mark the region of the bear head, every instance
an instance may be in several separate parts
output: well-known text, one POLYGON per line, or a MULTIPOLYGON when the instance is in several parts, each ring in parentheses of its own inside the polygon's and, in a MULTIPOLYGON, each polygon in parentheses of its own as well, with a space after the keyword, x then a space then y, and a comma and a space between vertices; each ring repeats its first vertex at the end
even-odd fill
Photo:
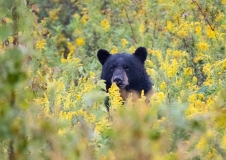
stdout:
POLYGON ((111 86, 114 81, 120 89, 133 90, 140 92, 142 90, 146 91, 145 90, 145 88, 150 89, 150 87, 144 87, 144 85, 140 85, 142 81, 146 81, 147 78, 149 82, 149 78, 147 75, 146 70, 144 67, 144 63, 147 57, 147 52, 146 48, 142 47, 140 47, 136 49, 136 50, 133 54, 125 53, 111 54, 106 50, 102 49, 98 50, 97 55, 97 56, 99 60, 102 65, 102 69, 101 78, 105 80, 107 91, 111 86))

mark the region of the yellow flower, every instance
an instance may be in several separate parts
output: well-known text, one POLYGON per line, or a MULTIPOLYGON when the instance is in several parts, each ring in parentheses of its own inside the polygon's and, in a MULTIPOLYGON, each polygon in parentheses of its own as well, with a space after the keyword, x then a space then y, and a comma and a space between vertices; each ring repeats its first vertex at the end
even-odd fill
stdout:
POLYGON ((95 77, 95 73, 90 71, 90 77, 93 78, 95 77))
POLYGON ((175 66, 170 66, 168 69, 168 76, 169 78, 173 77, 176 73, 176 69, 175 66))
POLYGON ((160 89, 163 90, 166 88, 166 83, 164 82, 162 82, 160 86, 160 89))
POLYGON ((113 109, 117 109, 122 106, 123 99, 122 98, 120 95, 119 89, 116 84, 117 83, 113 83, 111 87, 109 89, 109 94, 110 104, 113 109))
POLYGON ((121 38, 121 41, 124 48, 128 43, 128 41, 127 40, 123 38, 122 40, 121 38))
POLYGON ((118 53, 118 50, 116 46, 113 46, 113 49, 111 50, 111 54, 115 54, 118 53))
POLYGON ((200 35, 202 30, 200 26, 198 26, 195 28, 196 34, 200 35))
POLYGON ((86 14, 84 14, 81 19, 81 22, 85 25, 89 19, 89 16, 86 14))
POLYGON ((219 12, 216 17, 215 19, 217 23, 219 21, 223 18, 224 18, 224 13, 223 12, 219 12))
POLYGON ((187 32, 183 29, 181 29, 181 30, 177 32, 177 35, 182 38, 187 37, 188 36, 187 32))
POLYGON ((195 45, 197 46, 199 50, 204 51, 208 50, 209 46, 206 42, 200 42, 195 45))
POLYGON ((196 84, 197 83, 197 79, 194 75, 193 77, 192 82, 196 84))
POLYGON ((74 52, 75 51, 75 47, 71 42, 67 42, 67 45, 70 51, 70 52, 74 52))
POLYGON ((191 94, 188 98, 188 102, 195 102, 197 99, 197 95, 195 94, 191 94))
POLYGON ((108 31, 110 27, 110 24, 108 20, 105 19, 101 21, 101 25, 105 31, 108 31))
POLYGON ((139 28, 139 33, 143 34, 145 30, 145 26, 144 23, 141 23, 140 27, 139 28))
POLYGON ((211 28, 209 25, 206 27, 207 36, 210 38, 215 38, 215 33, 211 28))
POLYGON ((136 49, 134 46, 131 46, 129 49, 130 54, 131 53, 134 53, 136 49))
POLYGON ((172 53, 174 58, 176 58, 176 59, 181 57, 181 55, 182 55, 180 51, 176 50, 177 51, 173 51, 173 53, 172 53))
POLYGON ((44 48, 45 50, 46 40, 44 39, 42 40, 37 41, 36 46, 35 46, 37 50, 38 48, 41 52, 44 48))
POLYGON ((223 70, 224 69, 226 69, 226 59, 224 59, 222 63, 223 70))
POLYGON ((167 26, 166 27, 168 31, 171 31, 173 27, 172 23, 170 22, 172 21, 167 21, 167 26))
POLYGON ((201 149, 199 150, 204 150, 208 145, 207 139, 204 137, 202 137, 199 142, 196 146, 196 148, 201 149))
POLYGON ((226 151, 226 134, 225 134, 222 139, 222 146, 226 151))
POLYGON ((79 46, 83 46, 84 44, 84 39, 80 37, 81 38, 77 38, 76 40, 76 44, 79 46))
POLYGON ((207 74, 208 73, 210 73, 211 66, 210 63, 207 63, 203 68, 203 72, 207 74))
POLYGON ((50 19, 55 20, 57 20, 59 16, 58 17, 59 13, 59 12, 61 8, 56 8, 58 9, 51 9, 53 10, 49 11, 49 15, 50 19))

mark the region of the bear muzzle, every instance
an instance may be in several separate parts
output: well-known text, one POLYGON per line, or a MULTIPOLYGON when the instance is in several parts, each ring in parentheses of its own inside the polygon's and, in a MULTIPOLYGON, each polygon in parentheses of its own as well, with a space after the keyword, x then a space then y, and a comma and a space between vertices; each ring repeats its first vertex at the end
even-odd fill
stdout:
POLYGON ((118 87, 122 89, 125 88, 126 88, 127 85, 129 85, 128 80, 128 78, 125 72, 125 71, 118 69, 114 71, 111 81, 111 83, 114 83, 115 82, 118 87))

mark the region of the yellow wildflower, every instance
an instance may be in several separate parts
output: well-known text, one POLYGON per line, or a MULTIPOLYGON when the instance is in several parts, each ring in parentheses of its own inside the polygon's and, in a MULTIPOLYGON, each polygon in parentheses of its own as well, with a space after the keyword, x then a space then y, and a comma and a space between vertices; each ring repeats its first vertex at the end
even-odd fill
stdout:
POLYGON ((166 88, 166 83, 164 82, 162 82, 160 86, 160 89, 163 90, 166 88))
POLYGON ((187 32, 183 29, 181 29, 181 30, 177 32, 177 35, 182 38, 187 37, 188 36, 187 32))
POLYGON ((224 17, 224 13, 223 12, 219 12, 216 17, 215 19, 217 23, 219 21, 224 17))
POLYGON ((90 72, 90 77, 93 78, 95 77, 95 73, 94 72, 90 72))
POLYGON ((118 50, 116 46, 113 46, 113 49, 111 50, 111 54, 115 54, 118 53, 118 50))
POLYGON ((199 142, 196 146, 196 148, 201 149, 199 150, 204 150, 208 145, 208 143, 206 137, 202 137, 199 142))
POLYGON ((211 66, 210 63, 207 63, 203 68, 203 72, 207 74, 208 73, 210 73, 211 66))
POLYGON ((191 94, 188 98, 188 102, 193 102, 197 100, 197 94, 193 93, 195 94, 191 94))
POLYGON ((121 41, 124 48, 128 43, 128 41, 127 40, 123 38, 122 40, 121 38, 121 41))
POLYGON ((192 82, 196 84, 197 83, 197 79, 194 75, 193 77, 192 82))
POLYGON ((84 39, 80 37, 81 38, 77 38, 76 40, 76 44, 79 46, 83 46, 84 44, 84 39))
POLYGON ((36 46, 35 46, 37 50, 38 48, 41 52, 44 48, 45 49, 46 44, 46 40, 44 39, 37 41, 36 46))
POLYGON ((86 14, 84 14, 81 19, 81 22, 85 25, 87 22, 89 18, 90 17, 86 14))
POLYGON ((116 84, 117 83, 113 83, 111 87, 109 89, 109 97, 111 106, 113 109, 117 109, 122 106, 123 99, 122 98, 120 95, 119 89, 116 84))
POLYGON ((172 23, 170 22, 172 21, 167 21, 167 26, 166 27, 168 31, 171 31, 173 27, 172 23))
POLYGON ((129 49, 130 54, 131 53, 134 53, 136 49, 134 46, 131 46, 129 49))
POLYGON ((184 68, 184 75, 189 76, 191 76, 193 74, 192 69, 191 67, 186 67, 188 68, 184 68))
POLYGON ((75 51, 75 47, 71 42, 67 42, 67 45, 70 51, 70 52, 74 52, 75 51))
MULTIPOLYGON (((153 54, 154 52, 152 49, 148 48, 147 49, 148 54, 153 54)), ((134 51, 135 51, 135 50, 134 49, 134 51)))
POLYGON ((209 25, 206 27, 206 32, 208 37, 211 38, 215 38, 215 33, 209 25))
POLYGON ((225 134, 222 139, 222 146, 226 151, 226 134, 225 134))
POLYGON ((173 65, 169 67, 168 70, 168 76, 169 78, 173 77, 176 73, 176 70, 175 65, 174 67, 173 65))
POLYGON ((200 35, 202 30, 200 26, 198 26, 195 28, 196 34, 200 35))
POLYGON ((53 10, 49 11, 49 15, 50 19, 55 20, 57 20, 59 16, 58 17, 59 13, 59 12, 61 8, 56 8, 58 9, 51 9, 53 10))
POLYGON ((139 33, 143 34, 145 30, 145 26, 143 21, 140 25, 139 29, 139 33))
POLYGON ((197 46, 199 50, 204 51, 208 50, 209 46, 206 42, 200 42, 195 45, 197 46))
POLYGON ((223 70, 224 69, 226 69, 226 59, 224 59, 222 63, 223 70))
POLYGON ((173 51, 173 53, 172 53, 174 58, 176 58, 176 59, 181 57, 182 53, 181 55, 181 51, 175 50, 177 51, 173 51))
POLYGON ((110 24, 108 20, 105 19, 101 21, 101 25, 105 31, 108 31, 110 27, 110 24))

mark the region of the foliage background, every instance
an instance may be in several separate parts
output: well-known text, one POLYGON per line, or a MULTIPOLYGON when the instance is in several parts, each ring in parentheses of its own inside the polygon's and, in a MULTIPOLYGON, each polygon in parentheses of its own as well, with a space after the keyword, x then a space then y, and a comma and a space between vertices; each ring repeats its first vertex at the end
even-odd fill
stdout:
POLYGON ((0 107, 0 151, 1 159, 147 159, 224 159, 226 155, 226 109, 225 81, 226 61, 225 50, 226 34, 226 19, 225 15, 226 5, 226 0, 218 1, 188 0, 183 1, 151 0, 115 0, 111 1, 73 0, 33 0, 29 1, 19 0, 0 0, 0 107), (145 66, 154 83, 154 92, 149 106, 144 105, 144 96, 134 104, 130 99, 122 106, 117 86, 113 86, 108 94, 102 91, 105 87, 103 81, 99 80, 101 66, 96 57, 97 50, 101 48, 109 50, 112 54, 120 52, 133 53, 138 46, 143 46, 147 48, 149 54, 145 66), (110 115, 106 110, 103 102, 107 94, 110 98, 111 108, 110 115))

